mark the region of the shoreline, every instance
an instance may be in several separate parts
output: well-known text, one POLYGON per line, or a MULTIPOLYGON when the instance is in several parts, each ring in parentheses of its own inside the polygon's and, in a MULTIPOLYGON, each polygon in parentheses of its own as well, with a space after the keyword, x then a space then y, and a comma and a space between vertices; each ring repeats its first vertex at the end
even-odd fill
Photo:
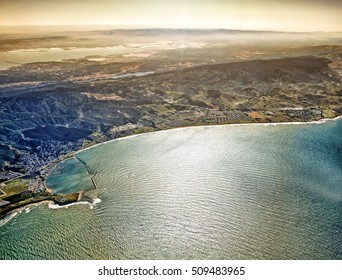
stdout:
POLYGON ((187 126, 171 128, 155 131, 143 133, 134 134, 122 137, 120 137, 96 144, 74 152, 73 156, 77 155, 77 154, 104 144, 116 141, 124 140, 146 135, 152 135, 156 133, 162 133, 173 130, 183 130, 191 128, 197 128, 199 129, 216 127, 218 126, 222 127, 227 126, 227 127, 246 126, 267 126, 290 125, 300 125, 319 124, 323 124, 330 121, 337 121, 338 119, 342 119, 342 115, 332 118, 323 118, 316 121, 302 122, 292 122, 258 123, 235 123, 227 124, 201 125, 187 126))
POLYGON ((28 213, 31 211, 25 211, 27 209, 31 207, 36 207, 45 204, 47 204, 49 209, 55 210, 56 209, 61 209, 66 208, 77 205, 88 205, 90 209, 92 209, 98 204, 102 201, 100 198, 96 198, 91 201, 78 201, 63 205, 60 205, 50 200, 45 200, 37 202, 34 202, 19 208, 14 209, 7 213, 1 216, 0 217, 0 227, 4 226, 6 224, 14 218, 19 214, 22 214, 22 210, 23 212, 24 210, 26 215, 28 213))
POLYGON ((9 204, 4 207, 0 209, 0 221, 6 219, 7 216, 17 211, 21 211, 21 210, 33 205, 38 205, 41 203, 50 203, 62 206, 70 204, 79 202, 82 196, 81 192, 75 192, 75 193, 63 195, 64 194, 50 194, 46 195, 42 194, 41 196, 27 198, 14 203, 9 204))
POLYGON ((173 130, 177 131, 180 130, 185 130, 191 128, 195 128, 199 129, 216 127, 218 126, 222 127, 227 126, 227 127, 246 126, 267 126, 290 125, 301 125, 318 124, 322 124, 331 121, 337 121, 338 119, 342 119, 342 115, 332 118, 324 118, 314 121, 304 122, 286 122, 264 123, 234 123, 228 124, 200 125, 186 126, 163 129, 155 131, 149 132, 144 132, 125 136, 98 143, 82 149, 73 152, 68 156, 60 161, 56 161, 51 168, 51 169, 61 162, 62 162, 71 158, 74 158, 84 165, 89 175, 92 175, 91 181, 94 186, 94 189, 97 189, 97 186, 93 178, 98 174, 92 174, 87 164, 78 158, 76 155, 90 149, 94 148, 98 146, 117 141, 125 140, 137 137, 152 135, 156 133, 164 133, 173 130))
MULTIPOLYGON (((73 152, 67 157, 53 163, 47 168, 52 170, 56 165, 70 158, 74 158, 84 165, 89 175, 92 175, 91 180, 95 190, 97 187, 94 177, 98 174, 97 173, 93 174, 90 171, 86 163, 81 160, 77 157, 77 154, 96 147, 102 145, 116 141, 126 140, 137 137, 142 136, 152 135, 156 133, 165 133, 172 130, 185 130, 191 128, 201 129, 206 128, 211 128, 219 126, 221 127, 252 126, 267 126, 290 125, 299 125, 322 124, 332 121, 336 121, 342 119, 342 115, 332 118, 323 118, 319 120, 315 121, 303 122, 289 122, 267 123, 241 123, 206 125, 199 125, 179 127, 164 129, 157 131, 136 134, 120 137, 103 142, 98 143, 80 150, 73 152)), ((30 206, 39 205, 45 203, 55 205, 48 208, 52 209, 67 208, 70 206, 81 204, 88 204, 91 208, 101 201, 98 197, 91 202, 87 201, 79 201, 80 197, 78 194, 78 198, 76 202, 72 202, 64 205, 59 205, 49 199, 31 203, 27 205, 20 206, 4 214, 0 217, 0 221, 4 221, 9 216, 14 216, 8 220, 10 220, 23 210, 30 206)), ((53 196, 59 194, 53 194, 52 190, 47 187, 47 189, 53 196)), ((4 223, 0 223, 0 227, 8 222, 6 220, 4 223)))
MULTIPOLYGON (((52 203, 52 202, 48 200, 44 200, 42 201, 33 203, 23 206, 19 208, 14 209, 0 217, 0 227, 4 225, 14 218, 23 211, 30 207, 32 207, 39 206, 39 205, 52 203)), ((25 213, 30 213, 28 212, 27 212, 25 213)))

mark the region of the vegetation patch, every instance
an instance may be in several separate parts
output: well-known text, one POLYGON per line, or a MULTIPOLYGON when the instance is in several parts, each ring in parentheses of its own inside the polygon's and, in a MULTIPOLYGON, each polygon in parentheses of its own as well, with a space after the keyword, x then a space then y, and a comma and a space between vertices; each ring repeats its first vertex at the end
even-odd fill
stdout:
POLYGON ((323 118, 334 118, 336 116, 336 112, 335 114, 334 110, 330 109, 327 109, 323 110, 322 114, 323 118))
MULTIPOLYGON (((4 183, 2 183, 2 186, 1 191, 6 194, 0 198, 5 198, 13 195, 23 193, 21 192, 27 191, 28 187, 28 182, 31 180, 25 179, 13 179, 15 180, 10 180, 4 183)), ((0 191, 0 195, 2 194, 0 191)))

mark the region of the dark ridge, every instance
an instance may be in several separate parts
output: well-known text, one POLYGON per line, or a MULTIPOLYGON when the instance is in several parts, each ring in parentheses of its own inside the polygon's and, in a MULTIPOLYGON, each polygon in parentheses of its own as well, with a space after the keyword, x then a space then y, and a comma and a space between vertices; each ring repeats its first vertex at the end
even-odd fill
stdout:
POLYGON ((225 80, 230 79, 235 81, 246 80, 246 82, 261 81, 269 81, 273 79, 282 79, 298 83, 330 81, 339 81, 338 75, 330 69, 328 64, 330 61, 326 59, 312 56, 305 56, 301 57, 295 57, 266 60, 252 60, 248 61, 219 64, 215 64, 188 68, 178 71, 174 71, 177 75, 177 79, 184 80, 195 79, 202 80, 203 83, 209 79, 220 80, 225 80))
POLYGON ((0 44, 14 44, 23 43, 40 42, 54 40, 60 40, 68 38, 69 37, 63 36, 47 36, 43 37, 26 38, 10 39, 6 39, 0 40, 0 44))
POLYGON ((38 139, 43 141, 52 140, 65 142, 68 141, 76 141, 79 139, 86 137, 90 134, 91 134, 91 131, 83 129, 77 128, 69 128, 60 126, 56 126, 46 125, 48 126, 41 127, 37 127, 33 129, 26 130, 22 133, 27 137, 33 139, 38 139))

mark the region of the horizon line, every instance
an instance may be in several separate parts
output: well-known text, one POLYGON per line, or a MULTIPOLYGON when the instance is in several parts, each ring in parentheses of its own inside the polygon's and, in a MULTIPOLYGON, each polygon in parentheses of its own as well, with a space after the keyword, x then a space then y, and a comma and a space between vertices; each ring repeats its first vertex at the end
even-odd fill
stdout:
MULTIPOLYGON (((22 28, 28 27, 32 27, 36 28, 43 27, 87 27, 85 28, 94 27, 111 27, 105 30, 209 30, 233 31, 254 32, 263 32, 286 33, 342 33, 342 31, 324 31, 320 30, 312 31, 291 31, 287 30, 257 29, 236 29, 224 27, 210 27, 206 28, 194 27, 154 27, 150 26, 128 25, 106 24, 19 24, 21 25, 13 24, 0 24, 0 27, 24 27, 22 28)), ((89 31, 101 31, 97 29, 98 30, 86 30, 89 31)), ((72 31, 71 29, 67 31, 72 31)), ((78 29, 74 31, 79 31, 78 29)))

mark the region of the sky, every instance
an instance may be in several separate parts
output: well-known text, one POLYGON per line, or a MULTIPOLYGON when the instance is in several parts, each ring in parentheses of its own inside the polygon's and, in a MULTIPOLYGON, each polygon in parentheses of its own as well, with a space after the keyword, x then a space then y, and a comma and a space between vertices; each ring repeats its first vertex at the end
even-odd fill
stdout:
POLYGON ((107 25, 131 28, 141 27, 158 28, 218 28, 252 30, 297 31, 321 31, 332 32, 337 31, 342 32, 342 0, 0 0, 0 25, 107 25))

